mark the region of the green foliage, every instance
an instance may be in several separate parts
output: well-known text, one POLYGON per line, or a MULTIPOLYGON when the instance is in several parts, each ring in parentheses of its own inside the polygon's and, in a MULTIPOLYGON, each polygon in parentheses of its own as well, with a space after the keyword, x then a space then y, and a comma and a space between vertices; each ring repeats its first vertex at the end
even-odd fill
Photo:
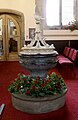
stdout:
POLYGON ((78 30, 78 21, 76 20, 70 22, 69 23, 66 27, 65 25, 65 29, 72 30, 70 31, 78 30))
POLYGON ((66 86, 62 77, 54 72, 53 73, 47 76, 47 78, 43 79, 42 79, 38 76, 39 77, 34 77, 26 76, 25 74, 21 73, 19 73, 17 77, 14 81, 13 80, 9 86, 8 90, 12 93, 21 94, 27 95, 35 97, 42 97, 48 95, 53 95, 60 94, 62 93, 65 88, 66 90, 66 86))

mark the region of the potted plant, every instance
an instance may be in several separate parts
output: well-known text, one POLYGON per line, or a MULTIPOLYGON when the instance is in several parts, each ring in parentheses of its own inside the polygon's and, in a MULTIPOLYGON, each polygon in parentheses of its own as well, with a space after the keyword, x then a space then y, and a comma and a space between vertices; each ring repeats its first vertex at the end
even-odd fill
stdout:
POLYGON ((62 77, 54 72, 53 73, 47 76, 47 78, 43 79, 42 80, 39 76, 37 77, 31 77, 24 75, 26 74, 20 73, 19 73, 17 78, 15 78, 15 80, 11 82, 10 87, 9 85, 9 90, 11 93, 20 94, 31 96, 36 97, 42 97, 48 95, 55 95, 59 93, 60 94, 62 93, 65 88, 66 90, 66 86, 62 77))
POLYGON ((65 25, 65 29, 73 31, 76 30, 78 30, 78 21, 76 20, 74 20, 70 22, 69 23, 66 27, 65 25))
MULTIPOLYGON (((35 113, 37 112, 38 113, 41 112, 39 113, 44 112, 42 113, 47 112, 41 108, 38 112, 37 111, 38 106, 42 102, 44 101, 44 107, 45 105, 46 101, 48 106, 48 102, 49 102, 53 101, 49 107, 53 104, 54 104, 54 103, 54 99, 56 104, 57 104, 57 100, 59 101, 58 104, 60 104, 61 105, 56 108, 54 107, 52 111, 57 109, 63 106, 65 102, 65 98, 64 94, 65 95, 67 91, 67 87, 62 77, 54 72, 52 74, 48 75, 47 74, 47 78, 43 79, 38 76, 39 77, 32 77, 28 76, 23 73, 19 73, 17 77, 14 81, 12 81, 8 89, 11 94, 12 94, 12 98, 13 106, 18 109, 24 111, 31 113, 33 112, 35 113), (26 110, 26 106, 28 108, 29 106, 32 109, 26 110), (32 108, 30 106, 31 103, 33 107, 32 108), (62 97, 62 101, 61 99, 62 97)), ((49 112, 51 109, 50 107, 49 112)), ((40 106, 38 107, 40 108, 40 106)), ((42 107, 42 104, 41 106, 42 107)), ((47 106, 46 107, 47 109, 47 106)))

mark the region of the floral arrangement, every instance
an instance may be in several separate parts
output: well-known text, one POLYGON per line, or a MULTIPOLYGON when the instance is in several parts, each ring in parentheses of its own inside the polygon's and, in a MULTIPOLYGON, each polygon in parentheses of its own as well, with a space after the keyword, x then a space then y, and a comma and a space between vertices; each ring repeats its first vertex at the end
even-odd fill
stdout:
POLYGON ((12 81, 8 89, 11 93, 19 94, 30 95, 28 96, 39 97, 44 97, 46 95, 55 95, 59 94, 57 93, 62 94, 63 90, 66 89, 66 86, 62 77, 54 72, 52 74, 48 75, 47 74, 47 78, 43 79, 38 76, 39 77, 33 77, 27 76, 23 73, 19 73, 17 77, 14 81, 12 81))
POLYGON ((76 20, 70 22, 69 23, 66 27, 65 25, 65 29, 68 29, 72 31, 77 30, 78 30, 78 21, 76 20))

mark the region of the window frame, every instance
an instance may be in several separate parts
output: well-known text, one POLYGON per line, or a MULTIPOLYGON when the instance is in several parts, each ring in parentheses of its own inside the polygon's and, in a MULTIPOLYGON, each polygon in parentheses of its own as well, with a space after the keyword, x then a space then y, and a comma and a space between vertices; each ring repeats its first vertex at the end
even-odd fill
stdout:
MULTIPOLYGON (((62 11, 61 10, 63 8, 59 6, 60 7, 60 13, 59 14, 61 14, 60 16, 61 16, 60 20, 59 18, 60 23, 59 21, 60 25, 58 26, 48 26, 46 20, 46 0, 43 0, 43 4, 42 2, 43 6, 43 16, 45 19, 43 23, 43 28, 49 30, 59 30, 63 29, 64 30, 65 29, 63 25, 61 23, 62 19, 62 11)), ((78 18, 77 12, 78 14, 77 9, 77 2, 78 4, 77 0, 74 0, 74 7, 73 5, 74 9, 74 17, 75 19, 78 18)), ((60 0, 61 4, 60 2, 61 5, 62 6, 62 2, 61 1, 63 0, 60 0)))

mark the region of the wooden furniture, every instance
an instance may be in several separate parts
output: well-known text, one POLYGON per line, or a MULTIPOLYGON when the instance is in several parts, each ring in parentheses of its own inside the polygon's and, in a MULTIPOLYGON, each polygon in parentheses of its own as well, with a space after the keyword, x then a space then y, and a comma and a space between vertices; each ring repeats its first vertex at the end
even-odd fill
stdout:
MULTIPOLYGON (((65 47, 63 54, 61 54, 57 57, 58 61, 58 63, 59 67, 58 67, 61 74, 62 74, 62 71, 63 73, 64 68, 66 73, 68 73, 69 70, 70 72, 73 71, 74 75, 75 76, 76 76, 74 68, 74 65, 77 58, 78 51, 74 49, 69 47, 65 47), (66 67, 68 68, 66 69, 65 70, 66 67)), ((68 74, 66 74, 66 75, 67 75, 68 74)))

